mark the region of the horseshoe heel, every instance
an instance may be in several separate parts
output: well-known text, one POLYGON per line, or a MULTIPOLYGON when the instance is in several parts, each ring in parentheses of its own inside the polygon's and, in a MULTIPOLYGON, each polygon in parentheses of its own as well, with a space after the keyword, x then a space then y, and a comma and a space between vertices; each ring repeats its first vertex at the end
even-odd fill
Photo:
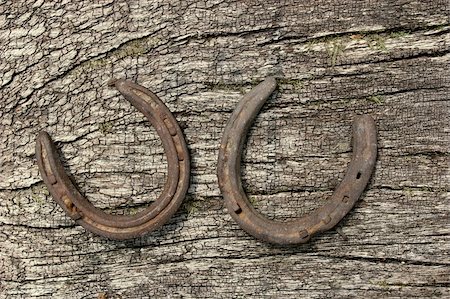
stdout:
POLYGON ((226 126, 219 152, 217 174, 220 188, 224 198, 226 206, 233 219, 249 234, 264 241, 280 244, 292 244, 305 243, 315 234, 332 228, 350 211, 367 185, 374 168, 377 151, 376 125, 373 119, 368 115, 357 116, 353 123, 353 150, 352 159, 348 167, 345 177, 326 204, 303 217, 287 222, 281 222, 268 219, 257 212, 250 203, 242 186, 240 175, 241 154, 248 130, 262 106, 276 88, 276 82, 274 78, 268 78, 253 89, 241 100, 232 114, 226 126))
POLYGON ((137 109, 145 115, 157 132, 161 139, 168 163, 168 171, 167 178, 162 194, 144 210, 134 215, 115 215, 109 214, 97 208, 79 192, 76 186, 67 175, 61 162, 56 148, 49 134, 43 131, 38 134, 36 145, 36 153, 39 170, 44 182, 55 200, 72 219, 89 231, 108 238, 121 240, 138 237, 158 228, 168 221, 180 206, 188 188, 189 182, 190 160, 185 140, 181 130, 175 118, 163 102, 152 92, 141 86, 125 80, 112 80, 109 86, 115 86, 122 95, 137 109))

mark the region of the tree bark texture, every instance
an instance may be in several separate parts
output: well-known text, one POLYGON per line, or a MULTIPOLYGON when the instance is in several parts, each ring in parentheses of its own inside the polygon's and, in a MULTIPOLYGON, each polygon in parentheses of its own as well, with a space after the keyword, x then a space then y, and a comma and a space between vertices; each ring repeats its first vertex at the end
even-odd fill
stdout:
POLYGON ((349 298, 425 298, 450 296, 450 243, 449 207, 450 190, 450 6, 448 1, 359 0, 287 1, 193 1, 189 0, 147 1, 0 1, 0 298, 54 298, 349 298), (243 155, 242 177, 245 189, 256 209, 271 219, 285 220, 299 217, 324 203, 342 178, 351 156, 351 124, 355 115, 367 113, 377 119, 379 152, 376 168, 366 192, 336 228, 313 238, 307 245, 277 246, 261 242, 243 232, 227 213, 217 184, 216 171, 218 151, 225 124, 241 96, 266 77, 275 75, 280 86, 264 106, 251 129, 243 155), (155 130, 118 92, 105 86, 111 78, 128 78, 155 92, 174 114, 184 132, 192 160, 191 184, 182 208, 164 227, 141 238, 128 241, 113 241, 93 235, 74 223, 52 199, 38 172, 34 150, 36 134, 46 129, 57 142, 66 168, 88 199, 109 213, 132 214, 146 207, 162 190, 167 174, 164 152, 155 130))

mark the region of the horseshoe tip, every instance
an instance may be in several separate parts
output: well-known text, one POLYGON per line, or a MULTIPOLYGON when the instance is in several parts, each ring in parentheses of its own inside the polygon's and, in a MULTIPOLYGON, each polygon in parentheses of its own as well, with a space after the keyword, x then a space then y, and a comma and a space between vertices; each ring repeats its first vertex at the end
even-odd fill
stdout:
POLYGON ((265 81, 266 81, 276 84, 276 78, 274 76, 270 76, 266 78, 265 81))
POLYGON ((276 77, 270 76, 266 78, 263 82, 263 83, 269 87, 269 89, 274 90, 277 86, 277 82, 275 78, 276 77))
POLYGON ((111 79, 107 82, 107 85, 111 87, 117 85, 117 84, 122 82, 126 80, 124 79, 113 78, 111 79))
POLYGON ((120 90, 120 87, 128 81, 124 79, 120 79, 114 78, 110 80, 107 83, 108 86, 110 87, 114 87, 119 90, 120 90))
POLYGON ((374 121, 372 116, 368 114, 363 114, 361 115, 357 115, 355 119, 355 121, 363 121, 365 122, 374 121))
POLYGON ((110 87, 114 86, 119 79, 113 78, 114 79, 110 79, 107 83, 108 86, 110 87))
POLYGON ((375 121, 371 115, 367 114, 362 114, 364 115, 359 115, 355 117, 354 122, 355 127, 361 127, 359 126, 370 127, 374 127, 376 126, 375 121))
POLYGON ((37 141, 41 142, 39 141, 50 140, 51 142, 51 138, 50 136, 46 131, 43 130, 39 132, 37 137, 37 141))

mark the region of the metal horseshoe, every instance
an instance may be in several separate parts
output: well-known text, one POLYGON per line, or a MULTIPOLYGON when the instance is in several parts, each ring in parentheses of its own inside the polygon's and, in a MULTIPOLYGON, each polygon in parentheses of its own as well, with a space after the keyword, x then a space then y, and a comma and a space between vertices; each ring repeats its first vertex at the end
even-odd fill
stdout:
POLYGON ((144 210, 134 215, 115 215, 109 214, 97 208, 79 192, 76 186, 65 172, 54 143, 48 133, 43 131, 38 134, 36 145, 36 154, 40 173, 52 196, 68 215, 87 230, 108 238, 120 240, 138 237, 158 228, 168 221, 177 210, 186 194, 189 183, 190 160, 184 136, 176 120, 165 104, 154 94, 147 89, 132 82, 120 79, 111 81, 109 85, 114 87, 138 110, 145 115, 157 132, 162 141, 168 164, 168 174, 162 194, 144 210))
POLYGON ((241 156, 246 135, 256 116, 267 99, 276 88, 276 80, 270 77, 255 87, 241 100, 232 114, 226 126, 219 152, 217 174, 220 188, 224 198, 226 206, 233 219, 249 234, 264 241, 279 244, 297 244, 307 242, 314 234, 331 229, 351 210, 365 188, 374 169, 377 152, 377 145, 376 126, 374 120, 368 115, 357 116, 353 123, 353 154, 344 179, 336 189, 327 203, 306 216, 286 222, 281 222, 268 219, 256 211, 249 201, 243 188, 240 176, 240 170, 241 156))

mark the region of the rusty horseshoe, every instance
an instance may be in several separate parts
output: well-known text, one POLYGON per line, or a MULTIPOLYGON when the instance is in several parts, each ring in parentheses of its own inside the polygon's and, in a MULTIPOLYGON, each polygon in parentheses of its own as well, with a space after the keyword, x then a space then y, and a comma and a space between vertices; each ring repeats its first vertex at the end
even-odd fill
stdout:
POLYGON ((126 80, 120 79, 111 81, 108 85, 113 86, 138 110, 145 115, 157 132, 162 141, 168 164, 168 173, 163 191, 159 197, 144 210, 134 215, 112 215, 97 208, 79 192, 76 186, 66 173, 60 159, 56 148, 51 138, 47 132, 41 131, 37 137, 36 152, 39 170, 44 182, 55 200, 72 219, 89 231, 108 238, 120 240, 138 237, 158 228, 168 221, 180 206, 188 188, 189 182, 190 161, 187 146, 182 132, 176 120, 165 104, 154 94, 146 88, 126 80))
POLYGON ((326 204, 303 217, 286 222, 281 222, 268 219, 258 213, 250 203, 242 186, 240 175, 241 156, 246 135, 253 121, 265 102, 276 88, 277 84, 275 79, 270 77, 255 87, 241 100, 232 114, 226 126, 219 152, 217 174, 220 188, 224 198, 226 206, 233 219, 249 234, 264 241, 279 244, 295 244, 307 242, 314 234, 331 229, 350 211, 367 185, 375 165, 377 150, 376 126, 372 117, 368 115, 357 116, 353 123, 353 154, 345 176, 326 204))

